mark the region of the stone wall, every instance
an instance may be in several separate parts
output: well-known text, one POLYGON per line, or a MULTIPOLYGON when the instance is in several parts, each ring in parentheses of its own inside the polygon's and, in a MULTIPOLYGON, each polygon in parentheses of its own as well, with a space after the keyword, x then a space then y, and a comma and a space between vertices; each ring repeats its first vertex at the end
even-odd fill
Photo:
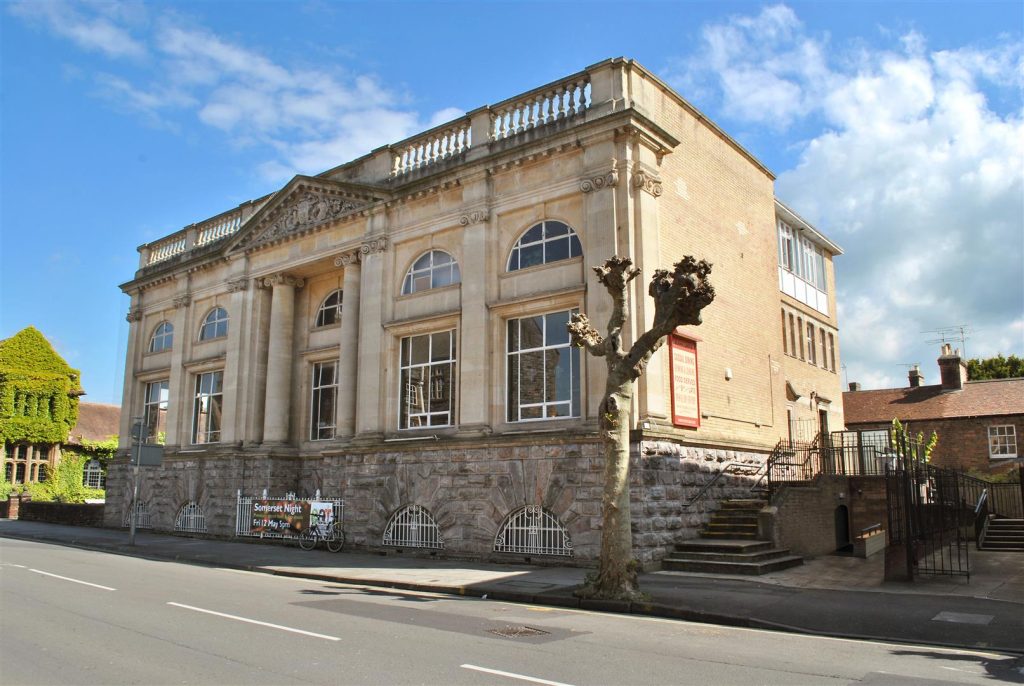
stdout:
MULTIPOLYGON (((252 454, 212 453, 202 456, 168 455, 161 467, 142 467, 140 501, 149 503, 155 530, 173 530, 175 517, 183 505, 195 501, 204 511, 209 535, 234 536, 236 493, 259 496, 265 488, 272 497, 293 491, 300 497, 312 496, 318 489, 323 497, 344 497, 347 546, 364 551, 395 551, 382 545, 383 533, 392 515, 408 504, 424 507, 438 524, 446 556, 539 563, 590 564, 599 556, 603 461, 599 442, 549 439, 544 445, 497 441, 465 447, 427 449, 396 445, 374 450, 353 448, 335 455, 292 457, 252 454), (573 546, 572 558, 494 552, 495 539, 507 517, 526 505, 539 505, 552 514, 567 531, 573 546)), ((753 473, 766 458, 763 454, 646 442, 633 446, 631 482, 635 554, 646 568, 655 567, 675 543, 695 537, 723 498, 748 497, 753 473), (731 461, 749 466, 747 475, 724 475, 691 507, 688 502, 731 461)), ((122 526, 131 495, 130 464, 118 460, 108 469, 108 483, 121 484, 115 492, 129 495, 107 503, 106 526, 122 526)))
POLYGON ((72 504, 51 502, 27 501, 22 504, 19 519, 27 521, 35 521, 55 523, 79 526, 100 526, 104 518, 104 504, 72 504))

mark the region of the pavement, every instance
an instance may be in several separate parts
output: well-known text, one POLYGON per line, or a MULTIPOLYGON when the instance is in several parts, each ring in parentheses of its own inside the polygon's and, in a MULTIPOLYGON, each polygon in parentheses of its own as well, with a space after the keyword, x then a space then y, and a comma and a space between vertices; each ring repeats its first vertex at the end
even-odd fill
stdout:
MULTIPOLYGON (((649 599, 643 602, 580 600, 572 594, 589 570, 577 567, 495 564, 419 556, 352 552, 302 551, 296 545, 252 539, 226 540, 138 532, 135 546, 129 546, 127 531, 0 519, 0 538, 35 540, 140 557, 237 569, 337 583, 448 594, 589 610, 631 613, 718 624, 821 635, 997 651, 1024 654, 1024 553, 970 550, 971 577, 923 577, 912 583, 883 582, 882 554, 868 559, 826 555, 809 560, 802 566, 753 578, 660 571, 640 575, 640 587, 649 599)), ((0 545, 0 563, 6 555, 0 545)))

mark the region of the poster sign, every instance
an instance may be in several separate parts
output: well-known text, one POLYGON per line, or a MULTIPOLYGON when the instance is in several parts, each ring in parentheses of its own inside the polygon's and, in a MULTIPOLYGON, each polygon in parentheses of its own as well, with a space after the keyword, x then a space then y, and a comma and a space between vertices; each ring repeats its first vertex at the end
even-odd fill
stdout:
POLYGON ((251 532, 280 533, 292 532, 297 533, 308 528, 310 520, 311 503, 292 500, 258 500, 253 500, 251 532))
POLYGON ((672 381, 672 419, 675 426, 694 428, 700 427, 699 387, 698 377, 696 341, 672 334, 669 338, 670 358, 670 370, 672 381))
POLYGON ((326 501, 314 501, 308 504, 310 508, 309 517, 309 527, 320 526, 322 530, 326 530, 334 521, 334 506, 332 502, 326 501))

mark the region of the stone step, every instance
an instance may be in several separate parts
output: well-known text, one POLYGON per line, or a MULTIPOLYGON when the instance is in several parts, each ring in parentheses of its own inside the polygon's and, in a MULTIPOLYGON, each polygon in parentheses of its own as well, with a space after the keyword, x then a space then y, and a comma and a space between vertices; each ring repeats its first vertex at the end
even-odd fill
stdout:
POLYGON ((985 541, 1017 542, 1024 543, 1024 533, 995 533, 990 531, 985 534, 985 541))
POLYGON ((699 562, 703 561, 720 562, 762 562, 777 558, 790 556, 790 549, 774 548, 753 552, 712 552, 685 550, 677 548, 677 550, 666 558, 677 561, 692 561, 699 562))
POLYGON ((676 544, 675 550, 681 552, 705 552, 734 554, 755 553, 772 549, 773 545, 771 541, 755 540, 745 540, 702 538, 676 544))
POLYGON ((767 505, 767 501, 759 499, 729 499, 721 502, 721 508, 729 510, 742 509, 760 510, 767 505))
POLYGON ((758 519, 758 512, 743 510, 719 510, 712 515, 712 521, 733 522, 731 521, 748 522, 756 523, 758 519))
POLYGON ((987 537, 982 546, 983 550, 1017 551, 1024 552, 1024 542, 998 541, 990 541, 987 537))
POLYGON ((733 522, 718 522, 713 520, 705 526, 705 530, 710 531, 735 532, 740 532, 757 531, 758 526, 756 522, 751 523, 733 522))
POLYGON ((662 560, 663 568, 674 571, 712 573, 740 575, 759 575, 803 564, 803 560, 800 556, 790 555, 769 560, 757 562, 727 562, 668 559, 662 560))
POLYGON ((727 532, 702 530, 699 534, 701 538, 716 539, 749 540, 757 540, 757 530, 748 532, 727 532))
POLYGON ((997 518, 990 521, 990 525, 1003 525, 1020 526, 1024 526, 1024 519, 1001 518, 997 518))

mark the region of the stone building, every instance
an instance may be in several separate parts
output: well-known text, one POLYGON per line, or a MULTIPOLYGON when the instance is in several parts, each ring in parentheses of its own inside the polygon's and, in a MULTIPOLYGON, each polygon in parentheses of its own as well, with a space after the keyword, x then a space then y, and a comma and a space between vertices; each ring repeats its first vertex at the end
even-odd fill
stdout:
MULTIPOLYGON (((182 508, 203 513, 209 534, 233 534, 237 492, 344 496, 347 539, 365 549, 424 547, 459 555, 594 560, 599 541, 602 458, 595 428, 606 368, 569 346, 565 323, 578 309, 603 326, 611 302, 589 267, 615 254, 628 255, 643 271, 632 293, 627 338, 632 340, 654 316, 645 285, 652 272, 691 254, 712 261, 717 300, 705 311, 703 326, 678 329, 637 384, 634 406, 634 518, 636 553, 646 564, 658 561, 672 542, 693 536, 722 496, 748 494, 750 479, 723 478, 697 503, 688 502, 730 460, 759 468, 776 443, 807 422, 842 427, 832 258, 840 249, 774 197, 772 172, 659 79, 632 60, 611 59, 313 176, 297 176, 278 191, 140 247, 140 269, 122 289, 132 297, 121 436, 127 438, 133 415, 144 419, 151 440, 164 442, 164 465, 143 470, 139 501, 151 514, 154 528, 172 529, 182 508), (419 527, 434 532, 429 544, 394 534, 419 527)), ((122 524, 132 490, 124 458, 108 471, 108 525, 122 524)))
POLYGON ((849 391, 843 394, 848 429, 864 432, 878 431, 881 437, 897 417, 913 436, 922 431, 927 438, 934 431, 939 438, 930 461, 937 466, 997 473, 1012 469, 1023 463, 1019 442, 1024 431, 1024 378, 1015 378, 975 381, 968 380, 967 367, 958 350, 944 343, 938 362, 941 383, 925 386, 923 374, 916 365, 908 372, 908 387, 901 388, 861 391, 859 384, 851 383, 849 391))

